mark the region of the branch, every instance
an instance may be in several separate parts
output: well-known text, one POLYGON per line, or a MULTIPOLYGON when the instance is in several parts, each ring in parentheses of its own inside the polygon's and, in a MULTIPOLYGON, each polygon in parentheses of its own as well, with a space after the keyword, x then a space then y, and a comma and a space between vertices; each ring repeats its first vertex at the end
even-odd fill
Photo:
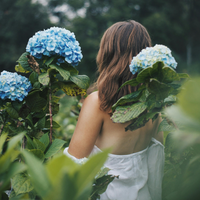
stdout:
POLYGON ((49 109, 50 123, 50 132, 49 136, 50 144, 52 144, 52 132, 53 126, 52 111, 52 101, 51 103, 52 99, 52 95, 51 86, 51 82, 49 82, 49 109))

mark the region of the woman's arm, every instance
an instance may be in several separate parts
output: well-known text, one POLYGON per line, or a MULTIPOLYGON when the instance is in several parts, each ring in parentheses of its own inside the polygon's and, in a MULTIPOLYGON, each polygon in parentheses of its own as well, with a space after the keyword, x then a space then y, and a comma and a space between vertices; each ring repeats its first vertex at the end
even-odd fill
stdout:
POLYGON ((73 156, 79 159, 80 158, 87 157, 91 152, 95 144, 97 138, 100 132, 103 122, 103 116, 104 112, 99 109, 99 105, 98 92, 93 92, 95 93, 90 94, 85 100, 81 109, 81 110, 76 127, 69 146, 68 152, 73 156))

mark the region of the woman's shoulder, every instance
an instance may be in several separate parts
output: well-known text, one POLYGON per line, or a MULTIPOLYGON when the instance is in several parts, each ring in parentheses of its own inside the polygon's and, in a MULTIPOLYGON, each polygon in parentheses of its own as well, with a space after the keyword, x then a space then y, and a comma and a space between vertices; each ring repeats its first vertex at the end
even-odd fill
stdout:
POLYGON ((98 91, 94 91, 96 92, 93 92, 86 97, 83 103, 83 107, 82 108, 86 107, 95 111, 100 111, 100 101, 98 95, 98 91))

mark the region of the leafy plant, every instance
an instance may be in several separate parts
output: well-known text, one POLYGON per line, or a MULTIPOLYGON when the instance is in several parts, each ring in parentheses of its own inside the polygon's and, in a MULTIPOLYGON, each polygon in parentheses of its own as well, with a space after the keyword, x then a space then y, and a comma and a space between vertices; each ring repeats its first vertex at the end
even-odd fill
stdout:
POLYGON ((199 194, 200 175, 199 177, 200 171, 199 167, 200 161, 200 150, 199 146, 200 136, 200 123, 199 112, 200 108, 199 99, 200 90, 198 86, 200 83, 200 78, 194 78, 184 83, 183 88, 178 96, 178 103, 167 109, 165 111, 166 116, 172 121, 176 124, 176 129, 167 136, 166 141, 166 156, 165 173, 163 183, 163 200, 176 200, 199 199, 200 192, 199 194))
POLYGON ((190 77, 186 74, 178 73, 173 69, 169 67, 162 61, 158 61, 151 66, 144 69, 138 73, 137 77, 124 83, 121 87, 122 87, 128 84, 134 86, 140 85, 138 91, 132 93, 122 97, 112 106, 114 112, 111 118, 113 122, 120 123, 124 123, 132 120, 131 124, 126 127, 126 130, 135 130, 143 126, 151 119, 154 121, 162 111, 164 108, 176 102, 176 96, 180 89, 181 84, 177 82, 184 78, 190 77), (126 104, 129 103, 129 105, 126 104))

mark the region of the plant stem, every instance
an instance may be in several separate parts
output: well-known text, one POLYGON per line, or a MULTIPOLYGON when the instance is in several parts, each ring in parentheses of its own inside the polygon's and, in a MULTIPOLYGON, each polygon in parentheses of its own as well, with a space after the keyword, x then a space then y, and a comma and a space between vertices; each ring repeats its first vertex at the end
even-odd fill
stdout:
POLYGON ((49 136, 50 144, 52 144, 52 132, 53 126, 52 111, 52 101, 51 103, 52 99, 52 95, 51 86, 51 82, 49 82, 49 109, 50 123, 50 132, 49 136))

